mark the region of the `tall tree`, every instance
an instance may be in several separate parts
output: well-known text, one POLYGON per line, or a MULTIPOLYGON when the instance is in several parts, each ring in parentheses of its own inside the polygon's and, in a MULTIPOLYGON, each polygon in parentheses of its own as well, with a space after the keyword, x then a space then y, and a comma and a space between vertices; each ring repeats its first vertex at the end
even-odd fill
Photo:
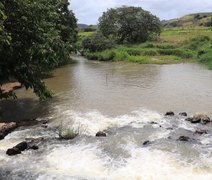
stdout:
POLYGON ((108 11, 103 13, 103 14, 99 19, 99 28, 103 35, 109 38, 116 39, 117 42, 120 43, 126 42, 131 43, 145 42, 146 41, 153 35, 159 36, 161 30, 160 25, 160 19, 155 16, 139 7, 130 7, 124 6, 119 8, 113 9, 113 8, 108 10, 108 11))
MULTIPOLYGON (((34 0, 33 2, 30 0, 1 0, 2 7, 0 11, 6 17, 0 20, 0 28, 3 24, 4 31, 9 37, 11 41, 3 44, 0 50, 0 85, 8 81, 12 78, 16 79, 27 88, 32 88, 37 95, 41 98, 44 99, 51 96, 50 92, 47 88, 42 80, 42 74, 50 71, 59 65, 70 60, 70 51, 73 50, 76 39, 76 19, 73 13, 68 8, 68 0, 34 0)), ((0 98, 5 97, 6 94, 3 94, 0 89, 0 98)), ((0 43, 2 40, 2 36, 1 38, 0 43)))

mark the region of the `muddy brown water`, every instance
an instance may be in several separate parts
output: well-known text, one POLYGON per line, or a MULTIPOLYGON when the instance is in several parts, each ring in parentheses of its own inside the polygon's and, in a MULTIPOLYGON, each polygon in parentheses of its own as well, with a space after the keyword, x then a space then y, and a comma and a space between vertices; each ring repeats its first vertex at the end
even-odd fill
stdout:
POLYGON ((73 63, 60 68, 54 71, 53 77, 45 80, 48 86, 55 94, 54 98, 46 102, 39 102, 32 92, 21 89, 16 92, 20 100, 15 102, 5 101, 0 102, 1 107, 4 112, 4 118, 10 120, 15 119, 21 119, 37 117, 41 119, 50 119, 51 123, 47 129, 38 126, 27 129, 19 129, 7 136, 4 140, 0 141, 0 179, 191 179, 212 179, 212 128, 210 124, 205 126, 186 122, 185 117, 177 116, 168 119, 162 115, 167 111, 172 110, 176 113, 184 111, 191 115, 197 112, 204 112, 212 117, 212 72, 204 67, 197 64, 151 65, 145 65, 119 62, 113 63, 90 61, 75 55, 73 63), (36 138, 44 137, 50 140, 40 145, 39 151, 27 151, 15 157, 8 157, 5 153, 6 149, 27 138, 36 138), (79 136, 73 140, 67 141, 58 141, 58 126, 79 132, 79 136), (107 138, 96 138, 95 133, 100 130, 106 130, 107 138), (201 136, 193 133, 198 128, 206 129, 208 133, 201 136), (191 137, 189 142, 181 142, 176 140, 183 135, 191 137), (150 144, 144 147, 143 143, 149 139, 150 144), (159 124, 151 124, 152 120, 159 124))

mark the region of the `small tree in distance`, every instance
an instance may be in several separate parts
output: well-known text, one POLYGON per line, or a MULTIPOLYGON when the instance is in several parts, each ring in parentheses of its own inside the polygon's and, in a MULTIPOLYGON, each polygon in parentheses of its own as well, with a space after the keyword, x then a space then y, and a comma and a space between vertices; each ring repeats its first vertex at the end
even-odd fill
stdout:
POLYGON ((122 6, 124 7, 116 8, 112 8, 103 13, 103 14, 99 19, 99 25, 98 25, 100 30, 105 37, 115 39, 117 43, 139 43, 147 41, 150 37, 158 37, 161 31, 161 26, 159 18, 153 15, 149 12, 144 10, 140 7, 132 7, 122 6))

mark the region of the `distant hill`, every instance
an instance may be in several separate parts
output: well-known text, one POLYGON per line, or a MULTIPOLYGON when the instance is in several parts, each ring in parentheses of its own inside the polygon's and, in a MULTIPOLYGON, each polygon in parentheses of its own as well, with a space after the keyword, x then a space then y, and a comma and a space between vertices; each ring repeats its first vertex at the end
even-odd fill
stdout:
POLYGON ((205 26, 207 27, 212 26, 212 12, 208 12, 210 13, 201 13, 191 14, 184 16, 183 17, 169 20, 163 20, 162 23, 165 28, 178 27, 188 27, 201 26, 205 26))
POLYGON ((86 28, 90 25, 85 24, 77 24, 78 28, 86 28))

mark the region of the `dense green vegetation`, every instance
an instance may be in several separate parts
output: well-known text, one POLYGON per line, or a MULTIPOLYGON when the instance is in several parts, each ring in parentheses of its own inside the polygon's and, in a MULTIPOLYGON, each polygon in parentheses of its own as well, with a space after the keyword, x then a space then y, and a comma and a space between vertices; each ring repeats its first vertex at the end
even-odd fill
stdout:
POLYGON ((159 41, 152 41, 144 43, 138 44, 128 44, 118 45, 114 48, 109 50, 105 50, 100 52, 88 52, 85 54, 88 59, 106 61, 110 60, 115 61, 122 61, 142 63, 165 64, 174 63, 178 63, 191 61, 195 61, 203 63, 212 68, 211 43, 212 36, 212 32, 210 28, 204 28, 196 27, 194 28, 176 28, 166 29, 162 31, 161 36, 159 41))
MULTIPOLYGON (((42 80, 42 76, 60 65, 70 61, 70 52, 75 50, 75 43, 77 39, 77 30, 76 19, 73 13, 68 8, 69 4, 68 0, 51 0, 47 1, 41 0, 34 0, 33 2, 29 0, 1 0, 0 5, 0 81, 0 85, 11 80, 17 80, 27 89, 32 88, 39 97, 43 99, 51 96, 51 92, 47 88, 42 80)), ((4 93, 0 88, 0 99, 15 95, 11 93, 4 93)))
POLYGON ((124 7, 117 8, 113 8, 109 9, 105 12, 103 14, 99 19, 99 23, 98 26, 101 33, 106 37, 114 40, 118 43, 139 43, 144 42, 153 38, 157 38, 161 31, 160 20, 149 12, 144 10, 140 7, 132 7, 122 6, 124 7))

